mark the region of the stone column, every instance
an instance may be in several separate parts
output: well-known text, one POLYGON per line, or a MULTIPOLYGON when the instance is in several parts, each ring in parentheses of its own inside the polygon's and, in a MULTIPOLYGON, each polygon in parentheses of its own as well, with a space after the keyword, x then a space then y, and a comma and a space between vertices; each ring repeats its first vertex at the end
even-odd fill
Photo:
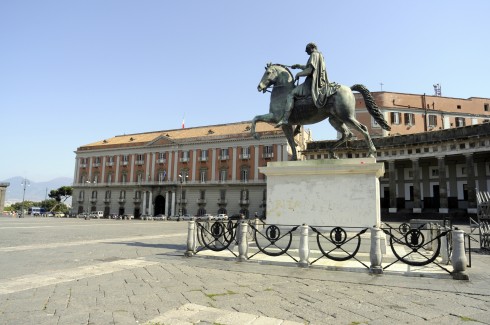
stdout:
POLYGON ((149 213, 147 213, 151 216, 153 216, 153 208, 152 195, 152 191, 149 191, 149 205, 148 210, 149 208, 149 213))
POLYGON ((476 192, 475 169, 473 155, 472 153, 468 154, 465 154, 466 162, 467 185, 468 197, 468 213, 476 214, 477 212, 476 192))
POLYGON ((175 192, 173 192, 171 193, 172 197, 171 213, 172 216, 175 215, 176 202, 175 197, 175 192))
POLYGON ((134 182, 134 170, 136 155, 134 154, 130 156, 132 157, 130 163, 131 163, 130 170, 129 182, 132 183, 134 182))
POLYGON ((440 203, 439 213, 448 213, 448 191, 447 186, 446 171, 445 158, 444 156, 440 156, 436 158, 438 159, 439 180, 439 186, 440 200, 439 205, 440 203))
POLYGON ((396 213, 397 211, 397 202, 396 181, 396 177, 395 160, 391 160, 387 163, 389 163, 389 185, 390 201, 389 212, 392 213, 396 213))
POLYGON ((422 210, 421 205, 420 181, 420 172, 419 159, 417 158, 413 158, 415 159, 411 159, 412 163, 413 179, 413 186, 414 202, 413 213, 421 213, 422 210))
MULTIPOLYGON (((213 148, 211 154, 211 160, 212 158, 211 165, 211 181, 216 181, 216 174, 217 156, 217 152, 216 148, 213 148)), ((232 180, 234 180, 233 178, 232 180)))
POLYGON ((120 160, 120 155, 117 155, 116 160, 116 164, 115 179, 113 181, 117 183, 121 182, 120 181, 119 176, 120 160))
POLYGON ((140 212, 144 215, 148 214, 147 213, 146 208, 147 210, 146 199, 147 195, 147 191, 145 190, 143 194, 142 208, 142 212, 140 212))
POLYGON ((234 180, 236 179, 237 167, 237 149, 238 148, 234 147, 232 149, 232 160, 231 158, 232 164, 232 179, 234 180))
POLYGON ((106 160, 107 156, 104 156, 102 160, 102 170, 100 182, 102 183, 106 183, 106 160))
POLYGON ((168 151, 168 158, 167 177, 167 181, 171 181, 175 179, 172 173, 173 160, 173 151, 168 151))
POLYGON ((192 159, 192 171, 193 181, 200 181, 200 174, 198 175, 196 175, 197 165, 197 149, 195 149, 191 152, 193 152, 192 159))
POLYGON ((168 216, 171 215, 172 209, 171 207, 169 198, 170 198, 169 192, 166 192, 165 197, 165 209, 164 214, 168 216))
POLYGON ((3 183, 0 183, 0 213, 3 213, 5 204, 5 195, 7 187, 11 184, 6 182, 5 182, 1 182, 3 183))

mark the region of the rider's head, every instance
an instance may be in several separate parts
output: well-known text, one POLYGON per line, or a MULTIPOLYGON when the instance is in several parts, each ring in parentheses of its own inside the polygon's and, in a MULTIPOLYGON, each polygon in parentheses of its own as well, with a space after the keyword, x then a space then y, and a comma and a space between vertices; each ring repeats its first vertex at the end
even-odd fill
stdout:
POLYGON ((304 51, 309 52, 310 52, 317 49, 317 47, 315 43, 311 42, 306 45, 306 50, 304 51))

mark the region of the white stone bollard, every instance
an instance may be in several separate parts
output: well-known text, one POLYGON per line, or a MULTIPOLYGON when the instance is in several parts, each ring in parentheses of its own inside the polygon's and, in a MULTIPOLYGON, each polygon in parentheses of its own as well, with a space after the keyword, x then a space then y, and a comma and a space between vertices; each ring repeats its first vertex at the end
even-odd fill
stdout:
POLYGON ((370 269, 370 273, 377 274, 383 274, 382 261, 381 240, 381 236, 382 230, 374 226, 371 229, 371 236, 370 259, 371 264, 370 269))
POLYGON ((308 225, 304 224, 300 227, 300 234, 299 255, 299 259, 298 265, 301 267, 308 267, 309 265, 309 252, 310 254, 309 245, 309 229, 308 225))
POLYGON ((241 262, 247 260, 248 252, 248 244, 247 237, 248 227, 248 223, 247 223, 243 221, 239 224, 238 237, 238 250, 239 254, 236 260, 241 262))
POLYGON ((194 255, 196 246, 195 221, 189 221, 188 223, 188 227, 187 246, 187 251, 185 252, 185 256, 190 257, 194 255))
POLYGON ((453 279, 460 280, 470 280, 466 272, 467 260, 465 252, 464 241, 464 231, 457 229, 452 231, 452 243, 453 249, 451 257, 451 262, 453 267, 453 271, 452 273, 453 279))
MULTIPOLYGON (((449 257, 448 244, 447 235, 441 237, 441 250, 440 248, 441 263, 446 265, 450 263, 449 257)), ((447 231, 447 229, 443 230, 446 231, 447 231)))

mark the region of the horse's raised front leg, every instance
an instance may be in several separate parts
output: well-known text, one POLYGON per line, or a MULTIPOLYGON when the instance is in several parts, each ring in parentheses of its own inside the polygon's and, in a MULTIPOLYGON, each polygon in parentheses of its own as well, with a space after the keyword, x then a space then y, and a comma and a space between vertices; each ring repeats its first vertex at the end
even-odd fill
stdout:
POLYGON ((258 122, 262 122, 273 123, 277 122, 275 119, 274 115, 272 113, 268 113, 263 115, 258 115, 253 118, 250 131, 253 137, 257 140, 261 139, 260 138, 260 136, 256 133, 255 128, 256 130, 256 123, 258 122))

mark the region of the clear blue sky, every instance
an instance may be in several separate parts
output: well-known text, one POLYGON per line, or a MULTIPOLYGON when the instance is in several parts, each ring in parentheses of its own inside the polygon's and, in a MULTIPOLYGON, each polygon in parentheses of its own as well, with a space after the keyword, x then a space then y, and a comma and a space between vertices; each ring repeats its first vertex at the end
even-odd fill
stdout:
MULTIPOLYGON (((2 0, 0 5, 0 104, 2 137, 0 155, 0 180, 20 175, 34 181, 45 181, 57 177, 73 177, 76 147, 117 135, 179 128, 185 114, 185 126, 190 127, 249 120, 268 111, 269 95, 256 92, 256 88, 267 62, 289 64, 306 63, 305 45, 313 40, 325 55, 329 80, 348 85, 363 83, 372 91, 380 91, 382 82, 385 91, 433 95, 433 84, 441 83, 443 96, 464 98, 473 97, 490 97, 489 24, 490 1, 419 0, 409 1, 376 0, 366 1, 232 1, 90 0, 76 1, 2 0)), ((336 134, 327 121, 311 127, 315 139, 334 139, 336 134)))

